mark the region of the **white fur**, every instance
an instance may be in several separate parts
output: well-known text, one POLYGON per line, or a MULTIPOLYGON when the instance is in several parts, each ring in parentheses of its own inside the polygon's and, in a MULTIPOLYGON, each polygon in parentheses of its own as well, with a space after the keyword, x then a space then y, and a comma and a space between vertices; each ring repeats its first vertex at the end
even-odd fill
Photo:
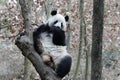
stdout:
POLYGON ((50 26, 57 26, 61 28, 61 23, 63 23, 63 30, 66 31, 66 22, 64 16, 60 14, 57 14, 53 16, 48 19, 46 23, 47 24, 50 26), (58 21, 58 23, 54 25, 53 24, 57 19, 58 21))
POLYGON ((41 40, 40 40, 43 46, 45 53, 48 52, 46 53, 50 53, 50 54, 53 58, 55 62, 55 64, 59 63, 60 59, 66 55, 69 55, 66 49, 66 46, 58 46, 54 45, 52 41, 52 36, 54 35, 50 34, 48 38, 48 34, 46 33, 42 33, 41 36, 41 40))

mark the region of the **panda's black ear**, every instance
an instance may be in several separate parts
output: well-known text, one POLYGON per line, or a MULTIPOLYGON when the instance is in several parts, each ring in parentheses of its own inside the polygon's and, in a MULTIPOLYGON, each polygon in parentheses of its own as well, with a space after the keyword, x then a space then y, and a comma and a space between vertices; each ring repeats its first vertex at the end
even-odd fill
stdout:
POLYGON ((67 14, 65 17, 66 22, 67 21, 69 20, 69 16, 67 14))
POLYGON ((55 11, 54 9, 51 13, 52 16, 56 15, 57 13, 56 9, 55 11))

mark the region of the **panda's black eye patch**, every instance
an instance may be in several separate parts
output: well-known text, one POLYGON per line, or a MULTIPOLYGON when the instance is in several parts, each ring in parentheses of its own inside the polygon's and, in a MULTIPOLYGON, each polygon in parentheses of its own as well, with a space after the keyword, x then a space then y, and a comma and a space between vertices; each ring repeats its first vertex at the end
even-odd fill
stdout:
POLYGON ((59 21, 57 20, 53 23, 55 24, 59 21))
POLYGON ((63 23, 61 23, 61 29, 63 29, 63 23))

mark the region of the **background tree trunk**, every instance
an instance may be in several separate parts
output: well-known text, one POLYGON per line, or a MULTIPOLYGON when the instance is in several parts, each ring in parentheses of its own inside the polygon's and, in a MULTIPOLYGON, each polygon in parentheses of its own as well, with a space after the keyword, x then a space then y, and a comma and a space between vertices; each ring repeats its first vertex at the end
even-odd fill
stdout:
POLYGON ((67 10, 70 14, 67 14, 69 17, 67 28, 67 32, 68 30, 67 35, 67 41, 66 39, 67 47, 68 52, 69 50, 71 37, 71 25, 72 21, 71 18, 71 14, 70 11, 72 6, 71 5, 71 0, 69 0, 67 6, 67 10))
POLYGON ((53 0, 45 0, 45 5, 44 3, 46 15, 46 19, 48 19, 50 16, 52 9, 53 0))
POLYGON ((84 30, 84 42, 85 48, 84 52, 86 56, 86 60, 85 69, 85 80, 90 80, 91 78, 89 77, 91 77, 90 73, 91 75, 90 71, 91 73, 91 47, 87 37, 87 33, 86 30, 87 32, 87 27, 85 22, 85 18, 84 21, 84 28, 83 26, 84 30))
POLYGON ((80 41, 79 44, 79 49, 78 53, 79 51, 78 55, 76 67, 75 72, 73 76, 73 80, 76 80, 76 77, 79 70, 80 61, 81 57, 82 52, 83 54, 83 38, 84 40, 83 34, 83 30, 84 32, 83 27, 83 0, 78 0, 79 4, 79 9, 78 9, 80 16, 80 27, 79 40, 80 41))
POLYGON ((91 53, 92 59, 91 72, 92 70, 91 75, 91 80, 102 80, 101 76, 102 72, 102 43, 103 29, 103 22, 104 8, 104 0, 94 0, 93 5, 93 20, 92 35, 92 48, 91 53))

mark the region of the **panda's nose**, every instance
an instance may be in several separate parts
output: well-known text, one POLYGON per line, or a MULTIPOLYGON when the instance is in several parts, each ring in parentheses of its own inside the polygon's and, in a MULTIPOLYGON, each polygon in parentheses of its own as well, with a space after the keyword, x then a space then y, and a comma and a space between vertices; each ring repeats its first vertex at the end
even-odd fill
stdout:
POLYGON ((56 27, 60 29, 61 29, 61 27, 57 26, 56 27))

